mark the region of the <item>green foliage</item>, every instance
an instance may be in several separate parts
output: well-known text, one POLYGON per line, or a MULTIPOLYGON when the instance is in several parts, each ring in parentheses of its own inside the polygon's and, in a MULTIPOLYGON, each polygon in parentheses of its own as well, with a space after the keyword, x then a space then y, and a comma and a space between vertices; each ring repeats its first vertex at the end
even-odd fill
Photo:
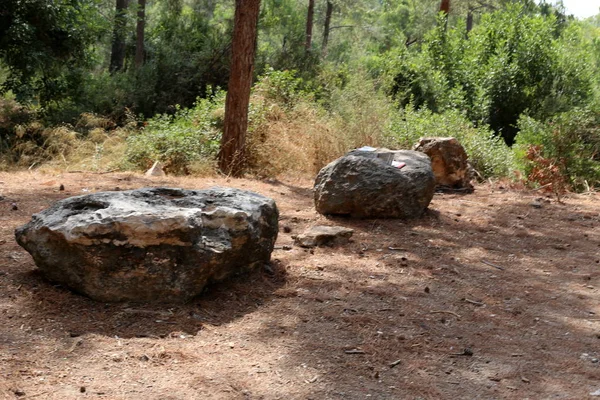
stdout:
POLYGON ((516 124, 520 115, 525 112, 545 118, 554 114, 582 104, 590 98, 590 83, 586 58, 571 58, 574 52, 569 47, 577 48, 576 44, 570 39, 568 33, 561 37, 557 37, 557 21, 553 16, 548 17, 524 15, 521 7, 512 7, 507 10, 486 16, 472 38, 474 45, 469 56, 475 73, 470 75, 481 89, 482 96, 479 101, 487 105, 487 110, 482 119, 511 144, 517 131, 516 124))
MULTIPOLYGON (((514 157, 499 137, 511 144, 518 132, 517 159, 524 174, 554 164, 573 186, 597 185, 598 138, 596 113, 579 111, 600 100, 600 32, 596 18, 582 23, 565 16, 562 7, 528 0, 454 1, 447 20, 438 15, 439 0, 330 0, 333 10, 326 51, 322 49, 327 1, 316 1, 311 49, 305 51, 307 2, 292 0, 263 0, 260 19, 255 72, 258 78, 252 92, 248 138, 250 171, 259 175, 293 171, 286 164, 300 160, 304 169, 317 168, 351 148, 367 144, 410 147, 422 136, 454 136, 463 143, 476 169, 484 176, 507 176, 514 167, 514 157), (474 17, 474 28, 466 37, 465 18, 469 10, 474 17)), ((187 173, 198 160, 213 160, 219 144, 224 95, 210 88, 227 87, 235 1, 172 0, 147 3, 144 66, 135 66, 137 3, 130 0, 122 28, 125 47, 124 69, 112 74, 108 72, 115 17, 114 0, 11 0, 0 10, 0 85, 13 91, 25 107, 6 97, 0 103, 0 151, 23 163, 36 162, 54 156, 84 159, 110 153, 115 161, 126 151, 127 163, 143 169, 160 159, 172 172, 187 173), (79 145, 74 154, 66 144, 72 136, 79 145), (103 121, 103 127, 89 128, 90 120, 103 121), (63 128, 66 121, 75 128, 63 128), (136 121, 150 118, 146 124, 136 121)))
POLYGON ((30 100, 37 96, 40 102, 46 103, 53 99, 60 98, 70 86, 77 84, 82 67, 89 67, 92 60, 89 47, 97 35, 103 23, 96 10, 96 0, 21 0, 4 2, 0 18, 0 57, 10 72, 8 79, 3 83, 3 91, 12 90, 19 100, 30 100))
POLYGON ((350 73, 344 85, 331 91, 330 102, 328 110, 332 119, 336 120, 338 132, 337 140, 345 151, 366 145, 373 146, 381 146, 384 140, 384 135, 392 114, 396 111, 393 102, 378 89, 378 82, 370 78, 364 70, 358 69, 350 73))
POLYGON ((204 99, 198 99, 194 107, 190 109, 176 107, 176 111, 173 115, 161 114, 149 120, 142 130, 128 138, 127 160, 138 168, 147 169, 156 161, 160 161, 164 164, 167 171, 175 173, 187 173, 192 163, 197 160, 215 157, 219 147, 220 135, 219 127, 222 122, 222 110, 224 102, 224 92, 219 92, 215 97, 204 99))
POLYGON ((584 104, 592 97, 593 71, 587 46, 582 42, 580 33, 575 26, 560 29, 556 18, 527 13, 522 6, 510 6, 505 9, 484 15, 480 23, 471 33, 467 40, 462 29, 453 28, 446 31, 442 19, 438 20, 438 24, 426 37, 421 52, 393 51, 384 56, 384 73, 394 75, 389 84, 389 91, 403 107, 411 101, 417 108, 425 106, 436 112, 451 108, 465 109, 469 118, 476 124, 487 124, 511 145, 517 132, 516 124, 520 115, 526 111, 540 118, 545 118, 584 104))
POLYGON ((417 110, 410 104, 398 113, 392 121, 388 132, 392 143, 401 148, 411 148, 423 137, 455 137, 463 146, 468 154, 470 163, 484 178, 509 176, 514 169, 515 165, 512 151, 503 141, 486 128, 476 127, 462 114, 455 110, 449 110, 442 113, 434 113, 427 109, 417 110))
POLYGON ((261 73, 263 69, 268 70, 270 65, 277 70, 306 70, 317 60, 306 54, 304 46, 305 41, 306 15, 306 5, 294 0, 268 0, 263 3, 261 10, 259 30, 260 28, 257 56, 258 73, 261 73))
POLYGON ((306 99, 309 95, 305 90, 306 86, 304 80, 297 77, 297 72, 293 70, 276 71, 272 68, 268 68, 264 75, 260 76, 253 88, 254 93, 259 94, 270 100, 288 107, 292 107, 301 99, 306 99))
POLYGON ((584 109, 575 109, 558 115, 544 122, 540 121, 528 116, 522 116, 519 121, 519 133, 516 138, 515 152, 519 161, 519 167, 525 176, 530 176, 533 170, 540 167, 533 161, 527 159, 527 152, 534 146, 539 146, 542 158, 551 160, 552 164, 557 167, 563 177, 566 177, 571 186, 577 190, 600 186, 600 114, 584 109))

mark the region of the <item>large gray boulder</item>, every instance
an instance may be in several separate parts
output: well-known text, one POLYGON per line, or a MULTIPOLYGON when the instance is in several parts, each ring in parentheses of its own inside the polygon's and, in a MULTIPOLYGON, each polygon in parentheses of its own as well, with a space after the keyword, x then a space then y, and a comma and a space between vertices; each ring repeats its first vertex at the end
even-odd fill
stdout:
POLYGON ((15 231, 17 242, 30 253, 39 269, 50 279, 99 301, 124 301, 157 302, 185 301, 199 294, 207 283, 221 280, 235 273, 251 270, 269 261, 278 232, 278 211, 273 200, 252 192, 228 188, 214 188, 200 191, 165 188, 149 188, 119 192, 105 192, 69 198, 58 202, 48 209, 33 216, 30 222, 15 231))
POLYGON ((314 187, 315 210, 324 215, 346 215, 359 218, 415 218, 421 216, 433 197, 435 188, 435 179, 432 171, 430 159, 424 154, 417 151, 401 150, 374 149, 370 151, 354 150, 324 167, 317 176, 314 187))

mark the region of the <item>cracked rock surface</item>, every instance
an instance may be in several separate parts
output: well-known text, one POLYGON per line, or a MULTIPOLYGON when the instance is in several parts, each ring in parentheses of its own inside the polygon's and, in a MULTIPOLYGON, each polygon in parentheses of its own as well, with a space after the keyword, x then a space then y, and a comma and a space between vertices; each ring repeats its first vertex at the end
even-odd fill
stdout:
POLYGON ((378 149, 377 151, 368 153, 354 150, 327 165, 319 172, 314 185, 314 198, 316 210, 323 215, 340 215, 358 218, 417 218, 421 216, 433 197, 435 189, 435 179, 428 156, 418 151, 378 149), (401 164, 401 168, 394 166, 401 164))
POLYGON ((68 198, 33 216, 30 222, 16 229, 15 234, 18 243, 31 254, 36 264, 46 277, 99 301, 123 301, 156 302, 186 301, 199 294, 207 283, 222 280, 234 274, 251 270, 269 261, 278 232, 278 210, 273 200, 252 192, 229 188, 214 188, 200 191, 169 188, 146 188, 120 192, 104 192, 68 198))

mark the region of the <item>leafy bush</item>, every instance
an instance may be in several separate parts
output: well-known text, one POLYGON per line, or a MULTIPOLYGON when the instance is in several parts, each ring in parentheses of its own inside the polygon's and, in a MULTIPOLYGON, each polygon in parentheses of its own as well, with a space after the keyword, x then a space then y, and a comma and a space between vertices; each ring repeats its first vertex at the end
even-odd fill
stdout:
POLYGON ((160 161, 165 165, 165 169, 173 173, 188 173, 192 163, 197 160, 214 158, 219 148, 220 136, 219 126, 222 122, 222 110, 224 102, 224 94, 220 91, 216 96, 208 99, 199 99, 192 109, 184 109, 177 107, 174 115, 161 114, 149 120, 142 130, 128 138, 127 160, 136 166, 143 169, 149 168, 156 161, 160 161))
POLYGON ((410 104, 395 116, 389 128, 389 140, 397 147, 410 149, 423 137, 455 137, 463 146, 468 154, 471 165, 484 177, 496 177, 509 176, 515 167, 512 151, 503 141, 487 128, 477 128, 462 114, 455 110, 449 110, 440 114, 434 113, 427 109, 416 110, 410 104))
POLYGON ((257 82, 253 88, 253 93, 264 98, 288 107, 293 107, 301 100, 309 97, 308 93, 304 91, 304 81, 296 76, 297 72, 293 70, 278 71, 268 67, 265 74, 258 78, 257 82))
POLYGON ((584 109, 577 109, 557 115, 544 123, 528 116, 522 116, 519 120, 519 133, 516 138, 515 150, 521 171, 535 183, 543 185, 549 182, 535 178, 544 167, 554 166, 573 188, 577 190, 600 186, 600 114, 584 109), (536 151, 538 156, 534 157, 529 156, 532 151, 536 151))
POLYGON ((331 102, 329 111, 336 124, 338 135, 335 140, 339 141, 341 146, 345 151, 366 145, 373 146, 381 146, 385 138, 385 132, 395 108, 394 102, 378 89, 379 85, 377 80, 370 78, 365 71, 358 69, 350 74, 346 83, 343 87, 332 90, 331 95, 331 102))
POLYGON ((581 29, 575 24, 565 29, 558 29, 559 23, 555 17, 529 14, 519 5, 511 5, 504 9, 485 15, 469 36, 465 37, 461 27, 445 30, 442 21, 426 36, 421 53, 394 50, 381 57, 383 74, 393 76, 388 82, 388 90, 399 102, 402 107, 410 102, 418 109, 425 106, 434 111, 441 112, 450 108, 465 110, 468 117, 473 123, 488 125, 509 144, 513 143, 517 130, 516 124, 520 115, 525 112, 543 119, 584 104, 592 99, 593 73, 589 44, 585 43, 581 29))

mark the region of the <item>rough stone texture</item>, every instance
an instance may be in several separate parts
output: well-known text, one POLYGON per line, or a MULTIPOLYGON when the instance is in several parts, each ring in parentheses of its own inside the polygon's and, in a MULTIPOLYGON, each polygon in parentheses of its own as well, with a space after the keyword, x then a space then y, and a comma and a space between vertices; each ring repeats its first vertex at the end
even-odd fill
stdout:
POLYGON ((353 234, 354 230, 348 228, 331 226, 313 226, 303 233, 294 238, 296 245, 307 248, 320 246, 337 245, 342 245, 348 243, 350 238, 353 234))
POLYGON ((435 176, 437 185, 457 189, 465 188, 472 189, 473 187, 470 182, 471 178, 470 173, 467 154, 461 144, 454 138, 430 137, 432 138, 423 138, 415 145, 414 150, 423 152, 429 156, 431 160, 433 172, 435 176))
POLYGON ((433 197, 435 186, 435 180, 431 167, 430 159, 424 154, 416 151, 379 149, 374 152, 353 151, 327 165, 319 173, 314 184, 314 195, 316 210, 321 214, 344 215, 360 218, 413 218, 421 216, 433 197), (396 163, 407 163, 401 170, 391 165, 392 161, 396 163))
POLYGON ((50 280, 61 283, 96 300, 156 302, 185 301, 199 294, 207 283, 221 280, 233 274, 252 269, 269 261, 278 232, 278 211, 273 200, 251 192, 227 188, 216 188, 200 191, 165 188, 153 188, 119 192, 106 192, 68 198, 33 216, 31 222, 15 230, 17 242, 29 252, 40 269, 50 280))

